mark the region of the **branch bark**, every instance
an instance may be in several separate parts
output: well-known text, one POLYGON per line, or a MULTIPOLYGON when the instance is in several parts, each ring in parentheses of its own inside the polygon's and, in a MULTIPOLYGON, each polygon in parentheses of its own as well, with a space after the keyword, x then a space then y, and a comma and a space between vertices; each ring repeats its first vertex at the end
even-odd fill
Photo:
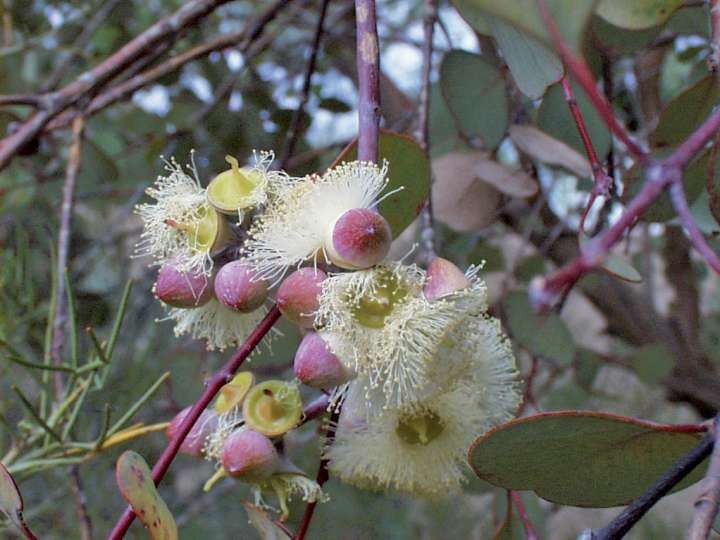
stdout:
POLYGON ((359 99, 358 114, 359 112, 358 160, 376 162, 378 158, 378 146, 380 111, 380 92, 379 83, 380 79, 379 50, 376 17, 375 0, 355 0, 357 63, 359 99))
POLYGON ((717 444, 718 434, 718 418, 716 417, 713 422, 711 433, 713 440, 713 448, 707 473, 703 482, 704 489, 695 502, 695 509, 692 521, 687 534, 687 540, 704 540, 708 538, 713 524, 718 512, 718 506, 720 503, 720 445, 717 444))

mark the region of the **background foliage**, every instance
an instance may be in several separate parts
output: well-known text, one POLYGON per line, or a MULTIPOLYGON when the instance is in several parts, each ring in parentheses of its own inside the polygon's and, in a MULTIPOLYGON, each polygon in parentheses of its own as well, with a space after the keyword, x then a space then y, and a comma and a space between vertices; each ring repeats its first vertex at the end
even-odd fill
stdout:
MULTIPOLYGON (((570 260, 577 253, 579 220, 592 186, 591 168, 558 82, 564 72, 531 1, 459 0, 440 4, 430 96, 429 121, 437 252, 461 265, 484 263, 494 313, 504 319, 528 385, 524 413, 576 409, 612 412, 668 423, 694 423, 720 409, 720 380, 717 375, 720 314, 718 280, 692 252, 667 200, 659 200, 615 250, 604 271, 583 277, 558 313, 542 319, 532 312, 525 293, 530 279, 570 260)), ((131 210, 160 170, 160 154, 186 161, 192 148, 203 181, 223 169, 226 153, 246 159, 254 149, 272 149, 284 160, 321 2, 296 0, 284 7, 258 38, 191 61, 87 119, 72 227, 68 278, 74 299, 80 363, 98 361, 100 355, 85 327, 108 341, 128 278, 134 282, 110 367, 99 369, 72 430, 72 441, 93 441, 102 435, 106 403, 114 422, 167 370, 172 374, 132 419, 150 424, 167 420, 199 394, 203 379, 221 364, 223 354, 204 352, 202 344, 175 338, 150 290, 155 274, 130 255, 141 226, 131 210)), ((716 76, 708 72, 709 14, 704 2, 547 0, 565 38, 585 57, 615 110, 634 135, 660 157, 684 140, 718 103, 716 76)), ((0 338, 5 344, 0 356, 0 457, 10 450, 13 441, 39 429, 12 389, 15 385, 34 402, 51 381, 9 357, 40 364, 47 353, 46 327, 53 296, 55 242, 71 134, 69 129, 55 129, 25 149, 0 175, 0 338)), ((181 1, 71 2, 2 2, 0 94, 30 94, 71 81, 162 17, 182 6, 181 1), (105 8, 107 12, 83 43, 77 43, 90 19, 105 8)), ((326 485, 333 502, 319 508, 310 536, 320 538, 492 538, 524 538, 515 517, 506 518, 506 491, 472 479, 464 495, 442 503, 365 493, 332 480, 326 485)), ((351 2, 331 2, 307 102, 297 121, 302 135, 285 165, 294 175, 325 169, 356 133, 354 14, 351 2)), ((387 130, 414 135, 420 86, 423 4, 412 0, 385 0, 378 4, 381 43, 383 124, 387 130)), ((252 534, 239 501, 248 495, 245 487, 227 482, 208 495, 197 496, 212 468, 180 455, 164 484, 163 496, 176 517, 183 538, 237 538, 252 534)), ((45 539, 79 537, 68 466, 16 474, 25 498, 25 517, 45 539)), ((586 225, 590 233, 612 221, 639 184, 639 172, 623 147, 615 143, 580 87, 573 88, 600 161, 618 181, 611 202, 591 212, 586 225)), ((125 504, 115 485, 114 469, 122 444, 80 465, 79 472, 95 534, 107 532, 125 504)), ((716 162, 714 147, 700 155, 686 174, 685 186, 696 220, 718 249, 716 162)), ((522 497, 542 538, 572 538, 583 528, 600 524, 614 511, 579 510, 545 502, 529 492, 522 497)), ((239 0, 227 4, 167 45, 179 52, 245 27, 270 3, 239 0)), ((628 538, 676 538, 689 519, 692 497, 683 491, 658 505, 628 538)), ((289 376, 297 332, 283 323, 284 338, 249 364, 259 376, 289 376)), ((312 423, 288 437, 287 447, 300 466, 314 472, 318 461, 317 446, 304 444, 318 427, 312 423)), ((131 447, 150 461, 165 445, 161 433, 136 439, 131 447)), ((29 109, 23 105, 0 109, 0 130, 10 134, 29 109)), ((417 222, 396 241, 393 253, 402 257, 419 235, 417 222)), ((403 175, 422 174, 405 155, 403 175)), ((688 449, 687 440, 666 444, 681 454, 688 449)), ((302 509, 296 503, 289 526, 294 529, 302 509)), ((137 525, 127 537, 144 537, 137 525)))

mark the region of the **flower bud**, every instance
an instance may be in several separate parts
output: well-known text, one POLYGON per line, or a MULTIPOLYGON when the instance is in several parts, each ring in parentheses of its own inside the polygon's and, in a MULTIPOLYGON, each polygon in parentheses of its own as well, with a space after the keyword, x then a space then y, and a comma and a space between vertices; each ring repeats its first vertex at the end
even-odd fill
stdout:
POLYGON ((238 160, 228 155, 224 159, 231 165, 230 169, 219 174, 209 183, 207 190, 208 201, 217 211, 227 214, 235 214, 240 210, 253 205, 253 192, 263 181, 261 175, 254 171, 239 168, 238 160))
POLYGON ((322 291, 322 282, 328 277, 323 271, 310 267, 306 267, 293 272, 283 281, 278 290, 276 298, 278 309, 290 320, 303 328, 310 329, 314 327, 315 313, 319 307, 319 296, 322 291))
POLYGON ((212 287, 211 278, 205 275, 178 271, 173 260, 161 267, 153 291, 156 297, 169 306, 180 308, 192 308, 199 307, 207 303, 212 297, 212 287))
POLYGON ((243 417, 248 427, 269 437, 274 437, 282 435, 297 426, 302 416, 302 403, 297 385, 278 380, 270 380, 257 385, 250 390, 243 403, 243 417))
POLYGON ((368 268, 382 261, 388 253, 392 242, 392 236, 390 226, 383 216, 370 208, 358 208, 347 211, 339 217, 329 231, 324 243, 325 250, 331 262, 342 268, 354 270, 368 268))
POLYGON ((223 414, 240 405, 255 382, 254 375, 250 372, 240 372, 234 376, 232 380, 221 388, 214 405, 215 411, 219 414, 223 414))
POLYGON ((315 332, 311 332, 305 335, 298 348, 294 360, 294 372, 297 378, 306 385, 316 388, 330 388, 341 385, 351 379, 354 375, 341 362, 336 355, 332 353, 328 345, 321 335, 315 332))
POLYGON ((436 299, 456 291, 466 288, 470 286, 470 281, 465 275, 456 265, 449 261, 439 257, 435 257, 428 266, 427 273, 427 281, 423 289, 425 297, 431 300, 436 299))
POLYGON ((230 308, 245 313, 253 311, 261 306, 267 298, 268 290, 267 282, 256 277, 256 273, 249 265, 242 261, 237 260, 226 264, 220 268, 215 278, 214 288, 216 296, 221 303, 230 308))
MULTIPOLYGON (((216 429, 218 422, 218 417, 213 411, 204 410, 201 414, 194 426, 191 429, 181 446, 179 451, 183 453, 198 457, 202 457, 204 453, 205 442, 208 436, 216 429)), ((166 435, 169 441, 173 439, 183 421, 191 409, 190 405, 175 416, 166 429, 166 435)))
POLYGON ((222 454, 222 464, 225 471, 229 476, 246 480, 260 480, 268 477, 276 471, 281 463, 279 455, 271 440, 261 433, 248 429, 240 429, 231 434, 224 443, 222 454))

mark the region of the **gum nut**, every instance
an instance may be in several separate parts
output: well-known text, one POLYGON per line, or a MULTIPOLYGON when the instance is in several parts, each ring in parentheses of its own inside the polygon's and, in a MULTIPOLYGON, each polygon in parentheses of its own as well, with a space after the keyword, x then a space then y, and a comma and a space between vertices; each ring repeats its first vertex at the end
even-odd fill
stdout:
POLYGON ((337 219, 325 241, 325 249, 331 261, 336 265, 346 269, 361 269, 368 268, 382 261, 388 254, 392 241, 391 229, 385 218, 375 211, 367 208, 360 208, 347 211, 337 219))
POLYGON ((316 388, 330 388, 341 385, 352 378, 352 374, 340 361, 336 355, 332 353, 328 345, 321 335, 315 332, 309 332, 302 340, 296 352, 294 360, 294 372, 297 378, 306 385, 316 388))
MULTIPOLYGON (((204 453, 204 449, 206 438, 217 428, 218 419, 217 415, 212 411, 204 410, 195 424, 191 429, 180 448, 180 452, 198 457, 202 457, 204 453)), ((175 416, 166 429, 166 435, 169 441, 173 438, 188 413, 192 409, 190 405, 175 416)))
POLYGON ((170 306, 180 308, 192 308, 199 307, 207 303, 212 297, 212 285, 211 278, 203 274, 195 274, 179 271, 172 261, 161 267, 154 288, 155 297, 170 306))
POLYGON ((459 290, 464 289, 470 286, 470 282, 463 272, 453 263, 440 257, 436 257, 429 263, 427 271, 427 280, 424 289, 424 297, 433 300, 459 290))
POLYGON ((280 462, 278 453, 271 440, 266 436, 256 431, 248 429, 241 429, 231 434, 224 443, 222 454, 222 461, 223 467, 227 474, 234 477, 246 477, 261 478, 270 476, 277 468, 280 462))
POLYGON ((268 286, 266 281, 258 278, 251 266, 241 261, 233 261, 221 267, 216 276, 214 285, 215 295, 220 302, 230 308, 242 312, 250 312, 260 307, 266 300, 268 293, 268 286))
POLYGON ((283 281, 278 290, 276 299, 278 308, 291 321, 306 329, 312 329, 315 321, 315 313, 319 307, 319 296, 322 291, 322 282, 328 277, 323 271, 310 267, 306 267, 293 272, 283 281))

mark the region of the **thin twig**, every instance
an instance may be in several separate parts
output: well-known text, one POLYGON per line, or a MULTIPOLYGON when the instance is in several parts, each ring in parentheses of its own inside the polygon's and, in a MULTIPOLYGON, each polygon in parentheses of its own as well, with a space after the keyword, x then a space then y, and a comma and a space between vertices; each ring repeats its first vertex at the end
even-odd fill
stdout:
POLYGON ((359 123, 358 146, 358 160, 376 162, 378 158, 378 146, 380 111, 380 100, 379 75, 380 71, 379 44, 377 30, 375 0, 355 0, 357 61, 359 102, 358 107, 359 123))
POLYGON ((619 140, 625 145, 629 152, 641 162, 646 162, 649 158, 648 153, 635 142, 616 118, 611 107, 598 90, 591 72, 586 63, 581 59, 574 55, 564 40, 544 0, 537 0, 537 5, 557 52, 561 57, 564 63, 578 82, 583 88, 603 120, 619 140))
POLYGON ((513 490, 509 492, 513 502, 518 511, 518 514, 525 530, 525 534, 526 540, 538 540, 538 537, 530 520, 523 502, 522 500, 521 493, 513 490))
POLYGON ((564 96, 581 138, 590 164, 594 181, 586 207, 581 216, 580 220, 579 229, 581 232, 585 232, 585 220, 595 201, 598 196, 609 198, 612 190, 612 179, 604 170, 600 162, 596 153, 585 123, 578 105, 573 93, 572 87, 566 75, 564 75, 561 80, 564 96))
POLYGON ((80 534, 81 540, 92 540, 92 524, 87 509, 87 500, 83 490, 79 470, 79 465, 72 465, 70 477, 71 479, 70 485, 75 501, 76 512, 79 523, 80 534))
POLYGON ((707 473, 703 482, 703 491, 698 497, 695 502, 695 508, 692 521, 687 533, 687 540, 704 540, 708 538, 717 513, 720 502, 720 445, 717 444, 718 436, 718 418, 716 417, 713 422, 711 433, 714 443, 707 473))
POLYGON ((317 57, 323 33, 323 28, 328 8, 329 0, 323 0, 321 6, 317 24, 304 77, 304 80, 299 104, 293 115, 291 123, 287 133, 287 141, 283 155, 279 165, 280 169, 285 169, 289 159, 293 154, 301 134, 301 126, 304 110, 309 98, 312 77, 315 71, 317 57))
MULTIPOLYGON (((58 239, 56 275, 57 282, 56 287, 55 312, 53 329, 52 360, 57 365, 62 364, 62 350, 65 339, 65 330, 67 323, 67 304, 66 275, 68 271, 68 260, 70 247, 71 225, 75 188, 80 168, 82 155, 82 143, 85 124, 84 117, 79 116, 73 123, 72 141, 69 151, 62 201, 58 239)), ((54 381, 57 396, 59 400, 64 392, 64 385, 62 373, 58 372, 55 376, 54 381)))
POLYGON ((712 451, 715 437, 711 434, 707 434, 694 449, 681 458, 656 481, 645 493, 637 498, 628 506, 607 526, 591 534, 592 540, 617 540, 622 538, 655 504, 659 500, 668 493, 700 464, 712 451))
POLYGON ((194 25, 221 5, 231 0, 193 0, 185 3, 173 14, 159 21, 136 37, 97 66, 82 74, 74 81, 56 92, 47 95, 48 106, 38 111, 27 119, 18 130, 0 141, 0 170, 4 169, 19 150, 29 142, 35 139, 51 120, 82 98, 96 91, 136 61, 152 52, 157 45, 163 43, 168 37, 194 25))
MULTIPOLYGON (((280 312, 277 307, 273 307, 227 363, 208 380, 204 391, 180 424, 173 439, 171 439, 152 469, 152 475, 155 485, 159 484, 173 461, 186 437, 199 418, 202 413, 225 384, 230 381, 235 373, 264 337, 271 329, 280 317, 280 312)), ((121 540, 136 517, 131 507, 127 507, 109 535, 108 540, 121 540)))
POLYGON ((716 273, 720 274, 720 258, 709 244, 705 238, 689 208, 682 183, 679 180, 672 183, 669 187, 670 197, 674 208, 678 215, 681 224, 688 235, 691 242, 707 263, 716 273))
MULTIPOLYGON (((430 81, 432 66, 434 30, 438 17, 438 0, 424 0, 424 17, 423 21, 424 37, 422 49, 423 62, 421 87, 418 108, 418 123, 416 133, 416 139, 428 159, 430 155, 429 125, 430 89, 430 81)), ((432 175, 427 199, 420 216, 420 250, 421 258, 427 263, 435 257, 434 240, 434 223, 432 205, 432 194, 433 180, 432 175)))

